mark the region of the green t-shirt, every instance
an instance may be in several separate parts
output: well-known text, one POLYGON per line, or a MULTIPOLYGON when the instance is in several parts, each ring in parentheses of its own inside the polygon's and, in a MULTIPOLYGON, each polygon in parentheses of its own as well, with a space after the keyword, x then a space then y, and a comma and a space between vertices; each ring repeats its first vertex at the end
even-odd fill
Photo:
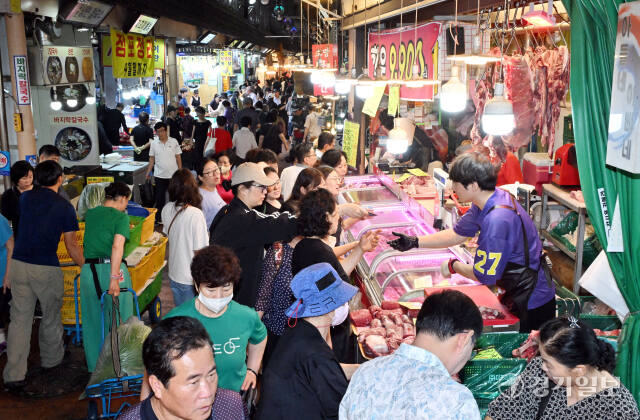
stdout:
POLYGON ((109 258, 111 254, 115 234, 120 234, 128 240, 130 235, 129 220, 128 215, 114 208, 102 206, 88 210, 85 216, 84 255, 85 258, 109 258))
POLYGON ((166 317, 185 316, 193 317, 201 322, 209 334, 212 341, 219 379, 218 386, 222 388, 239 392, 246 375, 246 354, 248 344, 259 344, 267 337, 267 330, 254 309, 240 304, 234 301, 230 302, 226 311, 219 318, 212 318, 204 316, 196 309, 195 304, 196 297, 175 308, 166 315, 166 317))

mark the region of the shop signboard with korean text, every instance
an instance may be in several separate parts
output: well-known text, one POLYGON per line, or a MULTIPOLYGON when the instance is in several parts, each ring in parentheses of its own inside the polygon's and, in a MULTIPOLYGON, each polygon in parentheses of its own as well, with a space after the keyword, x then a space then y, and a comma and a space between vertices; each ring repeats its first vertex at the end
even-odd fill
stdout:
POLYGON ((633 173, 640 173, 640 30, 640 2, 620 4, 619 8, 617 32, 609 123, 606 164, 633 173))
POLYGON ((347 164, 352 167, 355 167, 357 162, 358 144, 359 137, 360 131, 360 124, 345 120, 344 122, 343 135, 342 146, 343 150, 347 156, 347 164))
POLYGON ((43 81, 45 85, 71 84, 75 83, 90 82, 95 80, 93 57, 92 47, 52 46, 42 46, 42 53, 44 73, 43 81))
MULTIPOLYGON (((337 69, 338 53, 338 49, 336 44, 314 44, 312 47, 312 52, 313 66, 317 68, 332 69, 330 68, 337 69)), ((319 96, 334 95, 334 86, 332 85, 314 84, 314 96, 319 96)))
POLYGON ((332 68, 337 69, 338 65, 338 49, 337 44, 314 44, 312 46, 313 66, 319 68, 332 68))
MULTIPOLYGON (((414 64, 418 64, 419 74, 428 79, 437 79, 438 36, 441 29, 441 23, 432 22, 413 28, 396 29, 369 33, 368 69, 369 77, 373 78, 377 75, 384 79, 403 80, 411 79, 414 64)), ((418 101, 432 100, 434 95, 434 86, 414 87, 403 85, 400 88, 400 99, 418 101)))
POLYGON ((10 153, 7 151, 0 151, 0 175, 5 176, 9 176, 10 174, 10 153))
MULTIPOLYGON (((154 69, 161 70, 165 68, 165 40, 161 38, 155 38, 154 41, 153 53, 154 57, 154 69)), ((105 34, 102 38, 102 63, 103 67, 112 67, 112 55, 111 36, 105 34)))
POLYGON ((154 38, 149 36, 144 36, 130 33, 126 34, 121 31, 111 29, 111 43, 112 57, 113 77, 119 78, 152 77, 154 73, 154 38))
POLYGON ((23 55, 15 55, 13 59, 17 98, 18 105, 31 105, 31 96, 29 82, 29 78, 27 61, 27 57, 23 55))
POLYGON ((231 76, 234 74, 233 69, 233 54, 232 50, 221 50, 219 54, 219 64, 221 67, 220 75, 224 76, 231 76))

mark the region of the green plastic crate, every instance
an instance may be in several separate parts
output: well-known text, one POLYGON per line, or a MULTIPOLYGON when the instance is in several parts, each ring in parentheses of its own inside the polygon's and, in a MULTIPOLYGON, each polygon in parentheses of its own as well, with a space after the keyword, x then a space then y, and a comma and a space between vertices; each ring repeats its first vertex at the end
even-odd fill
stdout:
POLYGON ((131 254, 136 248, 140 246, 141 236, 143 224, 145 218, 136 216, 129 216, 129 223, 134 225, 134 227, 130 229, 130 235, 129 239, 125 243, 123 259, 131 254))
POLYGON ((493 346, 504 359, 492 359, 470 360, 464 367, 460 373, 461 381, 472 393, 476 399, 491 401, 511 386, 526 366, 527 360, 512 358, 512 351, 520 346, 527 338, 529 334, 510 333, 491 333, 483 334, 476 343, 476 350, 493 346))
MULTIPOLYGON (((595 329, 599 329, 603 331, 610 331, 620 329, 622 325, 619 319, 616 315, 592 315, 580 313, 580 319, 590 326, 590 327, 595 329)), ((592 296, 580 296, 581 308, 583 308, 585 303, 594 301, 596 298, 592 296)))
POLYGON ((507 333, 486 333, 480 336, 477 341, 475 347, 477 349, 484 349, 490 347, 494 347, 503 358, 512 358, 512 351, 517 348, 527 339, 528 334, 526 333, 505 332, 507 333))
POLYGON ((558 316, 570 316, 579 317, 581 310, 581 299, 575 294, 571 291, 565 287, 561 285, 554 281, 556 289, 556 307, 558 316))

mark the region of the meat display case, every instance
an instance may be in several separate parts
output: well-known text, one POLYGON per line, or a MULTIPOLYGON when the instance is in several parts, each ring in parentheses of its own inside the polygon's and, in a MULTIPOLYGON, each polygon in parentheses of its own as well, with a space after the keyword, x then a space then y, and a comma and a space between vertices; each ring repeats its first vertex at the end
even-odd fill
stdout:
POLYGON ((400 203, 403 199, 400 188, 389 178, 385 176, 371 175, 366 175, 362 176, 345 177, 345 184, 341 191, 338 201, 342 203, 359 203, 365 206, 372 205, 379 205, 385 203, 400 203))
POLYGON ((467 251, 458 247, 447 249, 414 249, 404 252, 397 251, 390 247, 387 242, 396 238, 392 232, 397 232, 415 236, 429 235, 437 231, 432 227, 433 217, 425 209, 399 189, 391 179, 383 175, 346 177, 343 195, 344 201, 350 202, 345 193, 386 190, 400 198, 397 202, 381 201, 361 202, 375 215, 359 221, 344 231, 345 242, 358 241, 368 231, 379 230, 381 237, 379 245, 373 250, 365 254, 357 264, 357 271, 362 281, 364 291, 372 304, 380 304, 383 300, 423 302, 424 298, 425 287, 465 285, 474 285, 479 284, 455 273, 450 279, 443 278, 440 272, 441 263, 451 258, 457 258, 468 263, 472 260, 467 251))

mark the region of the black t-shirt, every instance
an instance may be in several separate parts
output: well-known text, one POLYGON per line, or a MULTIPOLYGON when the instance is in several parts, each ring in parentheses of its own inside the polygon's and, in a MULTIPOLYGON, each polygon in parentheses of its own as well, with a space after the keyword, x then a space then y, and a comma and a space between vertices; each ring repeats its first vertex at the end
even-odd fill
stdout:
POLYGON ((316 238, 304 238, 298 243, 294 249, 292 260, 292 273, 294 276, 301 270, 314 264, 323 262, 328 263, 332 266, 341 277, 343 281, 348 282, 348 277, 332 248, 321 240, 316 238))
POLYGON ((265 149, 269 149, 273 151, 278 155, 282 152, 282 146, 283 144, 279 136, 283 133, 279 124, 272 124, 266 132, 262 147, 265 149))
MULTIPOLYGON (((154 133, 152 128, 146 125, 139 124, 133 129, 131 134, 133 138, 134 143, 139 147, 146 145, 148 142, 154 138, 154 133)), ((149 160, 149 147, 138 154, 134 154, 134 160, 148 162, 149 160)))
POLYGON ((166 118, 165 123, 168 125, 169 129, 169 137, 175 138, 178 142, 180 144, 182 144, 183 139, 181 134, 180 131, 180 126, 179 122, 175 119, 171 118, 166 118))
POLYGON ((195 123, 194 139, 195 141, 195 149, 199 151, 199 156, 201 156, 204 150, 204 146, 207 138, 208 133, 212 125, 211 121, 207 120, 203 122, 196 120, 195 123))

